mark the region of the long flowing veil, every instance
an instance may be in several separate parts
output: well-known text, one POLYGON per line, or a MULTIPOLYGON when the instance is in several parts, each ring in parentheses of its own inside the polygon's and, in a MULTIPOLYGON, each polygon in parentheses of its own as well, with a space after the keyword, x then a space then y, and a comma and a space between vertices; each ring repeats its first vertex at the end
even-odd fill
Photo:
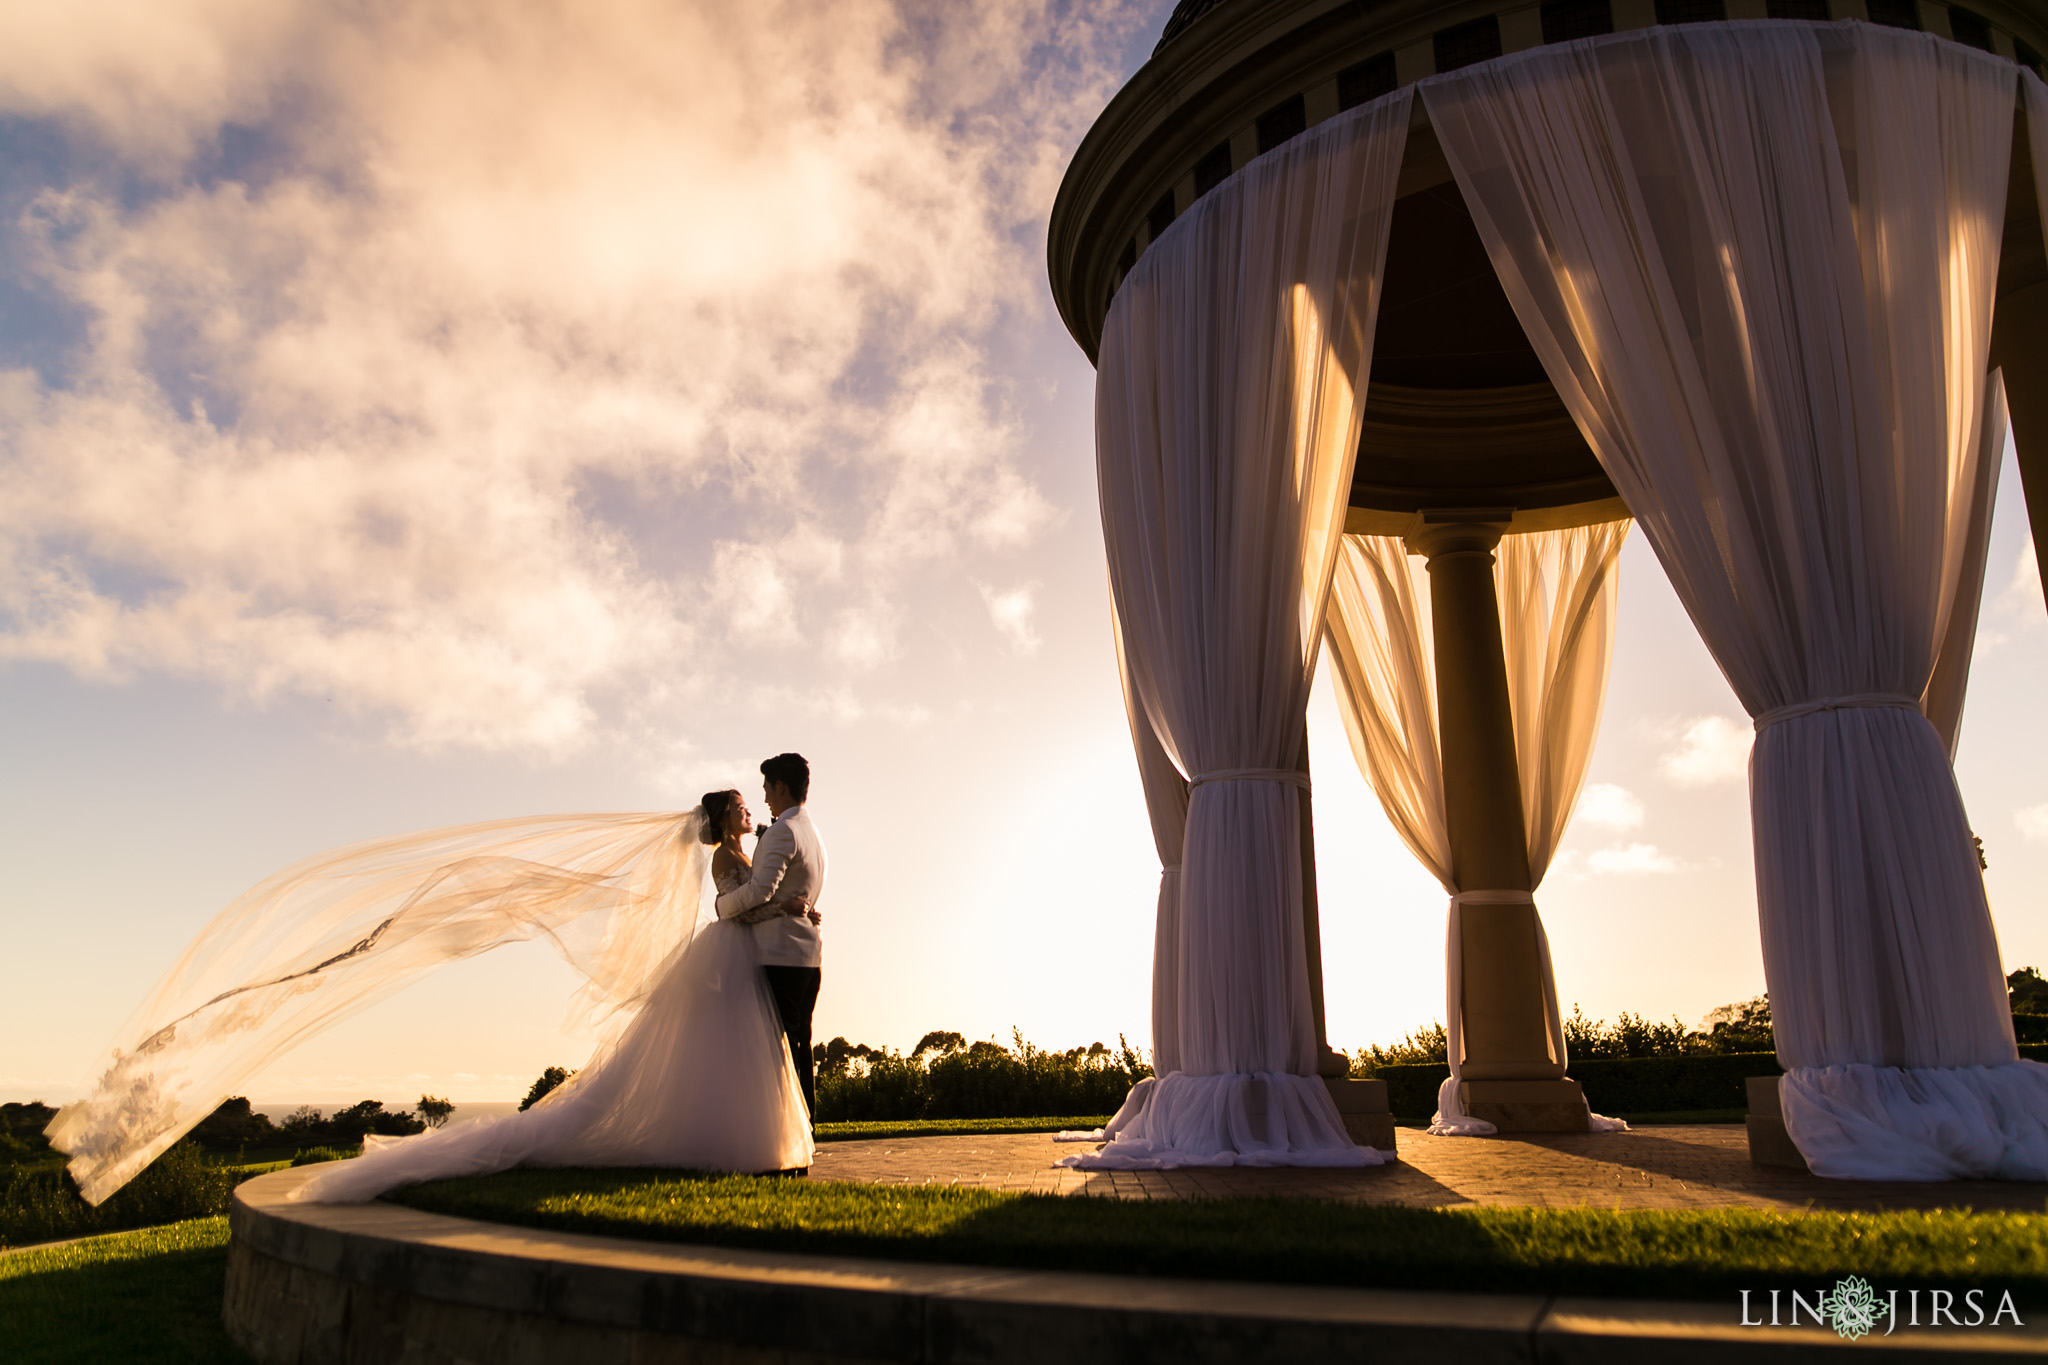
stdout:
POLYGON ((91 1095, 61 1109, 47 1130, 88 1202, 99 1204, 192 1128, 258 1069, 305 1039, 441 966, 513 942, 546 937, 585 978, 575 1005, 586 1018, 629 1017, 695 929, 709 847, 700 841, 701 811, 683 813, 553 816, 488 822, 363 843, 315 856, 258 884, 226 908, 194 941, 123 1028, 91 1095))

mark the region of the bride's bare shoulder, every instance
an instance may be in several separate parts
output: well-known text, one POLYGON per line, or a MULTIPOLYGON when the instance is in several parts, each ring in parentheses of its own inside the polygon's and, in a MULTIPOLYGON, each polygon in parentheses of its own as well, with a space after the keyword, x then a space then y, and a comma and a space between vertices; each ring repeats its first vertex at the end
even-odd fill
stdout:
POLYGON ((721 877, 737 868, 749 868, 751 864, 744 854, 723 845, 715 849, 711 865, 711 869, 714 879, 721 877))

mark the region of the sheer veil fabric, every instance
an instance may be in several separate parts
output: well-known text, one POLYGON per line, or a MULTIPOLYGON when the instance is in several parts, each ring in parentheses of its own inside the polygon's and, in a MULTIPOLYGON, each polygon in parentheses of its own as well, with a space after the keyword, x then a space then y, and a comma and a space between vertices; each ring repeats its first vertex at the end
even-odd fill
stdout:
MULTIPOLYGON (((1464 1113, 1460 1099, 1462 1048, 1462 907, 1467 904, 1534 904, 1528 892, 1454 885, 1444 796, 1427 573, 1397 537, 1350 535, 1338 563, 1326 623, 1337 702, 1357 761, 1398 833, 1448 892, 1446 1029, 1451 1076, 1441 1088, 1432 1134, 1487 1135, 1494 1125, 1464 1113)), ((1620 548, 1631 524, 1624 520, 1565 530, 1503 536, 1495 555, 1495 574, 1532 881, 1540 885, 1580 794, 1599 725, 1612 655, 1620 548)), ((1547 939, 1539 917, 1537 927, 1547 1032, 1554 1061, 1568 1063, 1547 939)), ((1627 1125, 1595 1114, 1595 1130, 1614 1131, 1627 1125)))
MULTIPOLYGON (((809 1117, 766 978, 760 970, 751 925, 712 919, 676 950, 640 1009, 585 1067, 530 1110, 456 1125, 412 1137, 367 1139, 361 1158, 327 1164, 289 1196, 294 1202, 362 1203, 400 1185, 529 1166, 629 1166, 754 1173, 809 1167, 814 1152, 809 1117)), ((720 889, 740 884, 744 873, 720 889)))
MULTIPOLYGON (((1147 728, 1188 785, 1180 864, 1176 952, 1154 962, 1175 1032, 1154 1053, 1179 1062, 1126 1104, 1109 1145, 1071 1164, 1117 1167, 1235 1164, 1370 1165, 1382 1158, 1352 1142, 1317 1071, 1302 922, 1298 750, 1357 445, 1387 234, 1413 93, 1405 90, 1328 121, 1256 160, 1184 213, 1123 282, 1106 321, 1097 388, 1098 476, 1111 582, 1142 763, 1147 728)), ((1145 784, 1155 807, 1178 797, 1163 775, 1145 784)))
POLYGON ((1972 566, 1967 546, 1985 441, 1986 363, 2017 73, 2011 62, 1923 35, 1863 24, 1758 22, 1664 27, 1535 50, 1422 82, 1422 98, 1496 269, 1557 390, 1637 518, 1701 635, 1759 728, 1750 772, 1759 909, 1790 1133, 1817 1174, 1864 1179, 2048 1178, 2048 1069, 2016 1059, 1993 925, 1944 737, 1921 709, 1972 566))
POLYGON ((302 1041, 446 964, 512 942, 544 938, 584 977, 574 1008, 617 1034, 668 981, 697 926, 709 849, 698 837, 702 815, 691 813, 592 815, 503 820, 364 843, 317 856, 261 882, 229 906, 197 938, 126 1024, 92 1093, 61 1110, 47 1129, 89 1202, 105 1200, 265 1065, 302 1041))

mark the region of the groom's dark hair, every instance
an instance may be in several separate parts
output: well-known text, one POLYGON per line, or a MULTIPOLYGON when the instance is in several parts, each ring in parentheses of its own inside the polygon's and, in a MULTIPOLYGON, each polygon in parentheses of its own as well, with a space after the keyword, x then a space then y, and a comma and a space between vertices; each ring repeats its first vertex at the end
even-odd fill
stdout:
POLYGON ((759 768, 765 780, 779 783, 787 789, 795 803, 800 805, 806 802, 811 771, 807 762, 799 753, 783 753, 763 761, 759 768))

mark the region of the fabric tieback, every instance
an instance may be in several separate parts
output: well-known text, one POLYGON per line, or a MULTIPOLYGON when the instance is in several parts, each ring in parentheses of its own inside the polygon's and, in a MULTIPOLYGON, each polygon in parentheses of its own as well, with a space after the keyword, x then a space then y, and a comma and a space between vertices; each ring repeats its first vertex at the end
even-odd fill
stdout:
POLYGON ((1860 709, 1903 709, 1917 712, 1921 709, 1918 700, 1897 694, 1871 693, 1819 699, 1772 709, 1755 718, 1754 729, 1759 734, 1768 727, 1789 719, 1825 711, 1860 709))
POLYGON ((1310 775, 1294 769, 1277 769, 1245 768, 1213 771, 1196 775, 1189 779, 1190 789, 1211 783, 1222 782, 1245 782, 1260 781, 1290 784, 1305 790, 1311 790, 1310 775))
POLYGON ((1535 905, 1535 899, 1532 892, 1505 890, 1476 890, 1464 892, 1454 892, 1451 896, 1452 905, 1535 905))

